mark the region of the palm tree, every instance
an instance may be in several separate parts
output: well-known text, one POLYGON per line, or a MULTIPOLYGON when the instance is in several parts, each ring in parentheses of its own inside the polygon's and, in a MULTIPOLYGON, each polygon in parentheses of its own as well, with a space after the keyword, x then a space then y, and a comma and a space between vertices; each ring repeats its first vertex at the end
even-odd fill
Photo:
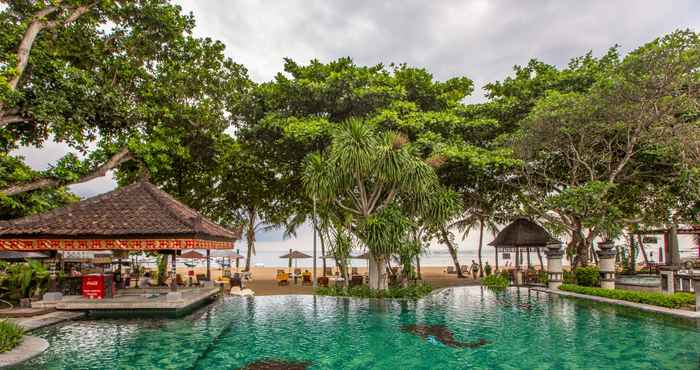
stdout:
POLYGON ((467 214, 462 218, 453 223, 450 227, 456 227, 462 234, 462 240, 466 239, 471 231, 477 227, 479 228, 478 260, 479 268, 479 276, 483 278, 484 274, 482 259, 482 253, 484 229, 489 232, 495 237, 499 230, 498 226, 494 220, 486 215, 476 212, 472 212, 467 214))
POLYGON ((307 157, 303 178, 304 188, 309 196, 343 213, 353 234, 368 248, 370 255, 370 289, 387 289, 388 283, 385 268, 388 256, 396 252, 408 233, 410 223, 403 211, 426 212, 431 205, 429 200, 434 190, 439 186, 437 176, 432 168, 409 152, 404 136, 391 132, 377 133, 361 119, 349 119, 332 134, 332 143, 326 152, 312 154, 307 157))

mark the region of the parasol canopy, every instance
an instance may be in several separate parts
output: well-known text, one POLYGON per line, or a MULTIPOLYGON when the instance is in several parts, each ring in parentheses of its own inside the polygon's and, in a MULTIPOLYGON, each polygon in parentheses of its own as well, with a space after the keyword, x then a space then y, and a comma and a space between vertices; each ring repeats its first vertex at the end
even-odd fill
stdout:
POLYGON ((299 259, 312 258, 311 256, 299 251, 295 250, 290 250, 290 252, 281 256, 280 257, 280 258, 285 259, 290 259, 288 258, 295 259, 299 259))
POLYGON ((207 257, 196 251, 192 250, 182 254, 179 256, 180 258, 191 259, 206 259, 207 257))
POLYGON ((226 249, 222 250, 212 250, 210 253, 211 257, 216 258, 220 258, 241 259, 245 259, 244 255, 239 254, 235 251, 231 249, 226 249))

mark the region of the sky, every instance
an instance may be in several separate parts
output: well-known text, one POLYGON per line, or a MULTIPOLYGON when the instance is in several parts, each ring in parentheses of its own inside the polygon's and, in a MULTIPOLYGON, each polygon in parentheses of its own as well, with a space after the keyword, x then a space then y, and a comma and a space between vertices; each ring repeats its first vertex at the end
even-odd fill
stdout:
MULTIPOLYGON (((303 63, 315 58, 324 62, 349 55, 360 65, 396 62, 426 68, 439 80, 465 75, 474 81, 475 89, 469 102, 485 101, 482 88, 486 83, 502 79, 510 74, 514 65, 523 65, 533 58, 562 67, 572 58, 590 51, 599 56, 615 44, 619 45, 623 54, 663 34, 681 28, 700 29, 700 0, 638 0, 612 1, 606 0, 584 1, 547 0, 397 1, 360 0, 346 1, 311 0, 240 0, 234 1, 212 0, 183 0, 175 2, 182 6, 184 11, 193 13, 197 23, 194 35, 221 40, 226 46, 226 55, 247 67, 251 78, 257 82, 268 81, 282 70, 283 58, 288 57, 303 63)), ((312 238, 310 228, 305 228, 296 239, 282 240, 280 232, 258 235, 259 249, 281 251, 290 248, 309 250, 312 238)), ((43 169, 68 151, 64 144, 48 143, 42 148, 20 148, 15 154, 23 155, 32 168, 43 169)), ((115 185, 112 175, 70 188, 84 198, 113 189, 115 185)), ((460 242, 462 249, 474 249, 477 236, 471 235, 465 241, 460 242)))

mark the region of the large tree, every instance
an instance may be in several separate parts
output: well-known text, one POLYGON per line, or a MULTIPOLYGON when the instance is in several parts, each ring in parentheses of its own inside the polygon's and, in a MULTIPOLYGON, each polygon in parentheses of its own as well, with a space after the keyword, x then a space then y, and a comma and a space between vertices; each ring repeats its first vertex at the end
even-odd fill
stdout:
POLYGON ((678 218, 697 198, 697 162, 683 160, 694 155, 682 143, 687 139, 677 133, 684 130, 694 133, 698 130, 698 102, 700 87, 697 71, 700 66, 700 40, 697 34, 689 31, 679 31, 653 41, 632 52, 623 59, 606 65, 589 89, 583 92, 550 91, 538 101, 523 123, 521 131, 516 138, 514 148, 523 161, 522 172, 526 194, 523 200, 530 211, 570 234, 570 250, 576 254, 575 265, 588 264, 592 242, 597 237, 615 237, 626 224, 640 222, 654 223, 679 222, 678 218))
POLYGON ((404 137, 392 132, 378 134, 366 123, 358 119, 350 119, 334 132, 332 144, 324 154, 312 154, 307 158, 304 174, 304 187, 310 196, 325 204, 332 205, 352 217, 351 231, 370 251, 370 289, 387 289, 386 261, 392 254, 396 253, 409 236, 411 214, 432 216, 447 210, 449 203, 442 200, 450 195, 440 191, 437 176, 432 168, 409 151, 404 137))

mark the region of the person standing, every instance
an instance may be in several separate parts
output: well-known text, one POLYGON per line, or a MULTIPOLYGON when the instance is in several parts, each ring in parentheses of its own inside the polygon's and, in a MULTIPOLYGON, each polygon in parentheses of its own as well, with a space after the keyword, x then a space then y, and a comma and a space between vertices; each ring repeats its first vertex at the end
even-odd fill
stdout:
POLYGON ((479 271, 479 266, 473 259, 472 261, 471 270, 473 278, 476 279, 479 271))

